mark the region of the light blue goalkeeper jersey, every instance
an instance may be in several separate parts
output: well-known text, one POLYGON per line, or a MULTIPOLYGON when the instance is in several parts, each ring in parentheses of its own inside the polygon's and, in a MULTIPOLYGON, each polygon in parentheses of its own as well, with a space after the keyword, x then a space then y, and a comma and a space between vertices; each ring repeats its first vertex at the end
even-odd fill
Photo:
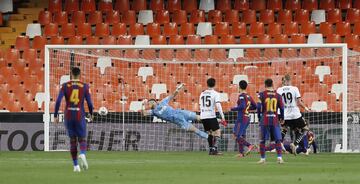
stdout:
POLYGON ((165 98, 164 98, 161 102, 157 104, 155 108, 151 110, 151 115, 153 115, 166 121, 174 122, 174 115, 177 114, 177 110, 176 110, 170 106, 169 105, 170 98, 169 96, 165 98))

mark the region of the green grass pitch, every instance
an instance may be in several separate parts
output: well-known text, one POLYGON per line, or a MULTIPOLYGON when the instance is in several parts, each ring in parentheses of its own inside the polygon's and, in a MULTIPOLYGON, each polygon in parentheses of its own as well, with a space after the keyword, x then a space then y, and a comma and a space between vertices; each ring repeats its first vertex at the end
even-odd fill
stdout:
POLYGON ((73 184, 84 183, 89 184, 128 183, 145 184, 149 183, 154 184, 187 184, 191 183, 204 184, 214 183, 221 184, 227 184, 231 183, 242 184, 259 184, 263 183, 270 184, 295 184, 299 183, 314 184, 325 184, 340 183, 355 184, 360 183, 359 165, 360 161, 360 154, 327 154, 323 153, 315 155, 311 155, 307 157, 303 155, 296 156, 290 155, 284 155, 285 164, 281 165, 275 163, 276 159, 274 154, 268 154, 267 162, 264 166, 256 164, 259 158, 259 154, 253 154, 246 158, 239 159, 234 157, 234 153, 226 153, 222 156, 208 156, 206 152, 102 152, 90 151, 87 155, 90 168, 87 172, 73 173, 72 163, 68 152, 0 152, 0 183, 13 184, 43 184, 73 184))

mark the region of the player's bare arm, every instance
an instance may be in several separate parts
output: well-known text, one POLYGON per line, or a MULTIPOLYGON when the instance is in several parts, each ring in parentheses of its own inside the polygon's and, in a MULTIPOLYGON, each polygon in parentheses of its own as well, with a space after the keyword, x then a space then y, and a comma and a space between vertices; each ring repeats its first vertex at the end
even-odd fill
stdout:
POLYGON ((183 88, 184 86, 184 84, 182 83, 179 85, 178 86, 174 92, 169 96, 171 101, 173 99, 174 99, 183 88))
POLYGON ((299 106, 305 110, 307 112, 311 110, 304 104, 304 103, 300 97, 298 99, 297 97, 297 101, 296 99, 298 106, 299 106))

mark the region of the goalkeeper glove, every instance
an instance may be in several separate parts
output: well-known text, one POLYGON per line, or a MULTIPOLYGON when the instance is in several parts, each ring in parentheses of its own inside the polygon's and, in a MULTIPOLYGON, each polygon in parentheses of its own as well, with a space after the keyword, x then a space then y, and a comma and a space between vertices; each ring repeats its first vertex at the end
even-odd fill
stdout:
POLYGON ((221 120, 220 123, 221 124, 225 127, 227 127, 227 121, 225 120, 221 120))

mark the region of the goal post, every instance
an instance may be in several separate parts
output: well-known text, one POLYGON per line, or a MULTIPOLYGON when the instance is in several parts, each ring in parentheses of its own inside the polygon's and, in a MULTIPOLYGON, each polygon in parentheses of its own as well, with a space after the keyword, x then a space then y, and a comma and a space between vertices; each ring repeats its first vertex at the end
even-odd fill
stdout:
MULTIPOLYGON (((314 108, 312 112, 303 114, 318 135, 320 151, 332 151, 346 152, 350 149, 355 150, 360 148, 355 146, 359 141, 355 135, 356 131, 348 132, 348 110, 358 114, 360 107, 359 103, 360 98, 356 93, 358 81, 348 77, 359 77, 359 55, 356 53, 348 54, 347 44, 257 44, 253 45, 45 45, 45 72, 44 139, 44 150, 49 151, 69 149, 64 126, 52 124, 54 104, 61 83, 69 80, 70 68, 77 65, 82 71, 82 80, 90 85, 92 99, 94 104, 95 114, 94 122, 88 124, 88 134, 89 150, 126 150, 187 151, 198 151, 206 149, 206 142, 170 123, 166 123, 154 117, 142 117, 138 111, 141 107, 141 101, 145 99, 154 98, 159 101, 172 92, 179 83, 185 83, 185 89, 169 104, 174 107, 198 112, 198 94, 206 88, 206 79, 213 76, 217 81, 216 90, 220 91, 223 107, 230 124, 228 128, 222 127, 223 137, 222 142, 223 150, 233 151, 235 143, 231 139, 232 127, 236 119, 236 114, 228 110, 235 105, 238 93, 237 84, 239 80, 247 80, 249 84, 248 92, 255 98, 257 93, 263 89, 263 81, 267 78, 272 78, 276 87, 281 86, 281 78, 287 73, 291 74, 294 85, 298 86, 305 102, 310 107, 314 108), (96 113, 103 105, 110 111, 105 117, 96 113), (349 90, 353 99, 347 99, 349 90), (356 138, 348 142, 350 136, 356 138), (348 90, 349 86, 356 89, 348 90), (348 103, 352 103, 350 110, 348 103)), ((253 143, 258 144, 258 120, 253 113, 251 123, 248 132, 248 139, 253 143)), ((194 122, 195 126, 202 129, 202 125, 194 122)), ((352 128, 359 128, 357 124, 351 124, 352 128)))

